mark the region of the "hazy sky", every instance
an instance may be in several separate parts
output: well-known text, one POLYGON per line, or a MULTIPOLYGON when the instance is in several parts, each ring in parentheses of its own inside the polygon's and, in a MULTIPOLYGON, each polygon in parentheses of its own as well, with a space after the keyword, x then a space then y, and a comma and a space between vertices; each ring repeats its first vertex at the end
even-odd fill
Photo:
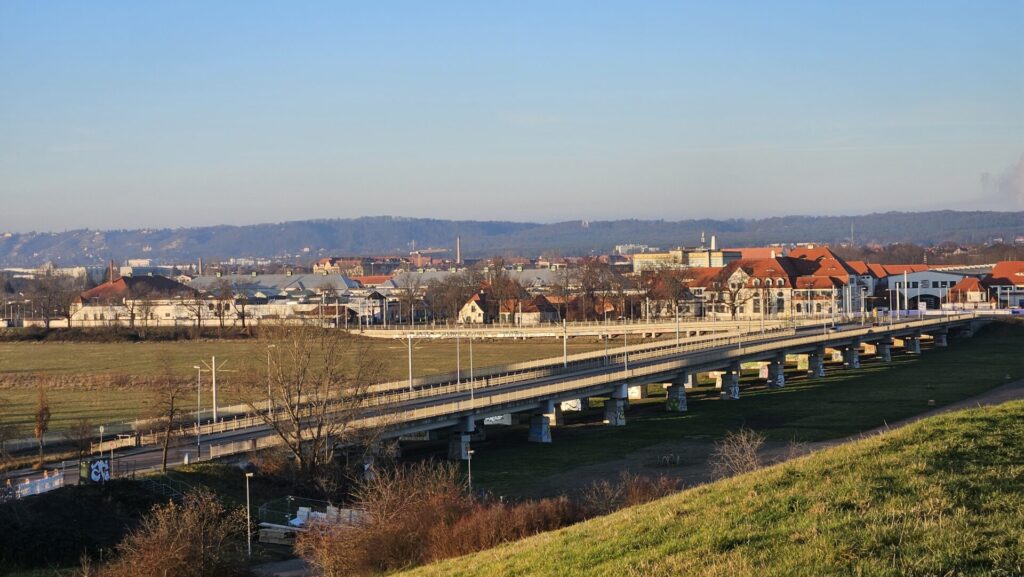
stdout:
POLYGON ((550 2, 291 2, 219 1, 69 2, 0 0, 0 231, 186 226, 388 214, 452 218, 552 221, 569 219, 742 217, 929 209, 1024 209, 1024 1, 902 2, 550 2))

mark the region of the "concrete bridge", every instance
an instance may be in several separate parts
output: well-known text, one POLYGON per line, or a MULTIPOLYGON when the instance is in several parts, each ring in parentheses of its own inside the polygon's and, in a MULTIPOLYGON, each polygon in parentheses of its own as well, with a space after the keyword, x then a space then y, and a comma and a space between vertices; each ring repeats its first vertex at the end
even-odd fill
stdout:
POLYGON ((431 326, 427 325, 410 326, 406 325, 396 325, 389 327, 375 326, 352 331, 364 336, 375 338, 402 339, 436 339, 473 338, 477 339, 502 338, 524 339, 530 338, 597 337, 609 338, 623 335, 652 336, 679 334, 683 337, 711 333, 750 330, 754 327, 775 328, 801 323, 821 324, 821 320, 793 319, 707 320, 683 319, 636 322, 599 321, 564 323, 545 323, 532 326, 500 323, 480 325, 431 326))
MULTIPOLYGON (((386 436, 393 438, 421 434, 448 436, 450 457, 458 459, 469 459, 469 444, 484 419, 498 419, 507 423, 516 415, 530 419, 529 441, 551 442, 550 427, 559 423, 564 409, 585 407, 591 397, 604 397, 604 421, 610 426, 625 426, 629 395, 640 395, 645 386, 656 382, 667 386, 666 410, 686 411, 686 391, 699 373, 714 373, 719 379, 723 400, 739 399, 742 391, 739 382, 742 363, 767 362, 769 386, 785 387, 785 358, 792 355, 804 355, 811 378, 825 375, 826 354, 842 360, 844 368, 857 369, 866 348, 883 361, 891 360, 891 349, 897 345, 912 353, 920 353, 922 337, 932 338, 936 347, 946 347, 950 333, 973 334, 978 325, 987 321, 971 315, 952 315, 881 325, 820 326, 778 329, 764 333, 709 337, 684 343, 663 342, 600 353, 565 364, 562 357, 539 362, 528 370, 406 389, 378 388, 362 402, 366 413, 350 426, 387 426, 386 436)), ((272 443, 273 432, 258 426, 251 436, 228 447, 211 447, 211 457, 256 449, 272 443)))

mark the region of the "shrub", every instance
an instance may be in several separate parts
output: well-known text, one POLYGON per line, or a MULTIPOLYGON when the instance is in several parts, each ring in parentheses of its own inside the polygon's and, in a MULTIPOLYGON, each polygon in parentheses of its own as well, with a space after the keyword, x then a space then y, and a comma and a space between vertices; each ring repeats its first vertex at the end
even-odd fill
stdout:
POLYGON ((764 435, 747 428, 742 428, 737 431, 729 431, 724 438, 716 443, 710 459, 713 477, 723 478, 753 471, 761 467, 759 452, 765 441, 764 435))

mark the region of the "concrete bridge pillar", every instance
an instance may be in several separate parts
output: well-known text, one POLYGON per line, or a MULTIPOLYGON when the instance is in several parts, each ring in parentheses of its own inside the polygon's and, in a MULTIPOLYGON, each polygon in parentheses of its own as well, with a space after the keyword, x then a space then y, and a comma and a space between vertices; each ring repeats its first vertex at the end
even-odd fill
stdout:
POLYGON ((934 341, 934 345, 937 347, 947 347, 948 345, 947 337, 948 333, 945 331, 941 332, 938 332, 933 335, 934 341))
POLYGON ((686 383, 692 382, 692 375, 688 373, 683 373, 672 383, 666 389, 666 410, 673 412, 687 412, 686 383))
POLYGON ((844 367, 848 369, 860 369, 860 342, 855 342, 843 348, 843 359, 844 367))
POLYGON ((564 426, 564 418, 560 402, 559 404, 552 401, 546 401, 545 403, 543 415, 549 418, 549 426, 564 426))
POLYGON ((817 378, 824 377, 826 373, 825 370, 825 352, 823 348, 819 347, 816 351, 809 356, 809 378, 817 378))
POLYGON ((626 424, 625 413, 625 399, 609 398, 604 405, 604 422, 611 426, 623 426, 626 424))
POLYGON ((786 357, 785 353, 779 353, 771 362, 768 367, 768 384, 769 388, 781 388, 785 386, 785 363, 786 357))
POLYGON ((450 460, 468 460, 471 435, 467 433, 459 432, 455 432, 449 437, 448 456, 450 460))
POLYGON ((891 350, 892 346, 892 340, 886 340, 878 343, 876 347, 876 351, 877 357, 881 359, 884 362, 891 362, 892 358, 891 350))
POLYGON ((544 415, 536 415, 531 417, 529 427, 528 441, 538 443, 551 443, 550 424, 548 416, 544 415))
POLYGON ((722 398, 726 400, 738 400, 740 396, 739 380, 740 374, 740 363, 732 363, 723 377, 723 383, 722 398))
POLYGON ((921 332, 915 332, 914 335, 906 337, 904 341, 907 351, 913 354, 921 354, 920 340, 921 336, 921 332))

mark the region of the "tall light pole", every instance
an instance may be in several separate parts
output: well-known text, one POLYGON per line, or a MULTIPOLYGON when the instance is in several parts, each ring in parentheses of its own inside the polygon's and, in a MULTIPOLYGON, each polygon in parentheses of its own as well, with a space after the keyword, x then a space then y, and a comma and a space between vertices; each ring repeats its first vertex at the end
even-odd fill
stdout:
POLYGON ((472 496, 473 491, 472 484, 472 459, 474 452, 473 448, 467 448, 467 473, 469 490, 472 496))
POLYGON ((567 328, 566 321, 567 320, 563 319, 563 367, 567 367, 567 328))
POLYGON ((268 416, 272 421, 273 417, 273 407, 271 387, 271 353, 270 349, 276 348, 276 344, 269 344, 267 347, 267 381, 268 401, 267 410, 268 416))
POLYGON ((197 402, 196 425, 197 457, 197 462, 201 456, 201 376, 202 368, 195 364, 192 368, 197 370, 197 402))
POLYGON ((680 346, 680 324, 679 313, 678 300, 676 300, 674 304, 675 304, 675 310, 676 332, 676 348, 678 349, 680 346))
POLYGON ((251 507, 250 498, 250 485, 249 481, 253 476, 252 472, 245 473, 246 497, 246 517, 247 539, 247 548, 248 556, 251 560, 252 551, 251 540, 252 533, 251 528, 251 515, 250 511, 251 507))
POLYGON ((457 383, 461 381, 461 361, 460 340, 460 336, 459 332, 456 332, 456 337, 457 351, 456 349, 457 357, 457 377, 456 381, 457 383))
POLYGON ((409 391, 413 390, 413 376, 412 353, 412 335, 411 331, 408 335, 408 381, 409 391))

